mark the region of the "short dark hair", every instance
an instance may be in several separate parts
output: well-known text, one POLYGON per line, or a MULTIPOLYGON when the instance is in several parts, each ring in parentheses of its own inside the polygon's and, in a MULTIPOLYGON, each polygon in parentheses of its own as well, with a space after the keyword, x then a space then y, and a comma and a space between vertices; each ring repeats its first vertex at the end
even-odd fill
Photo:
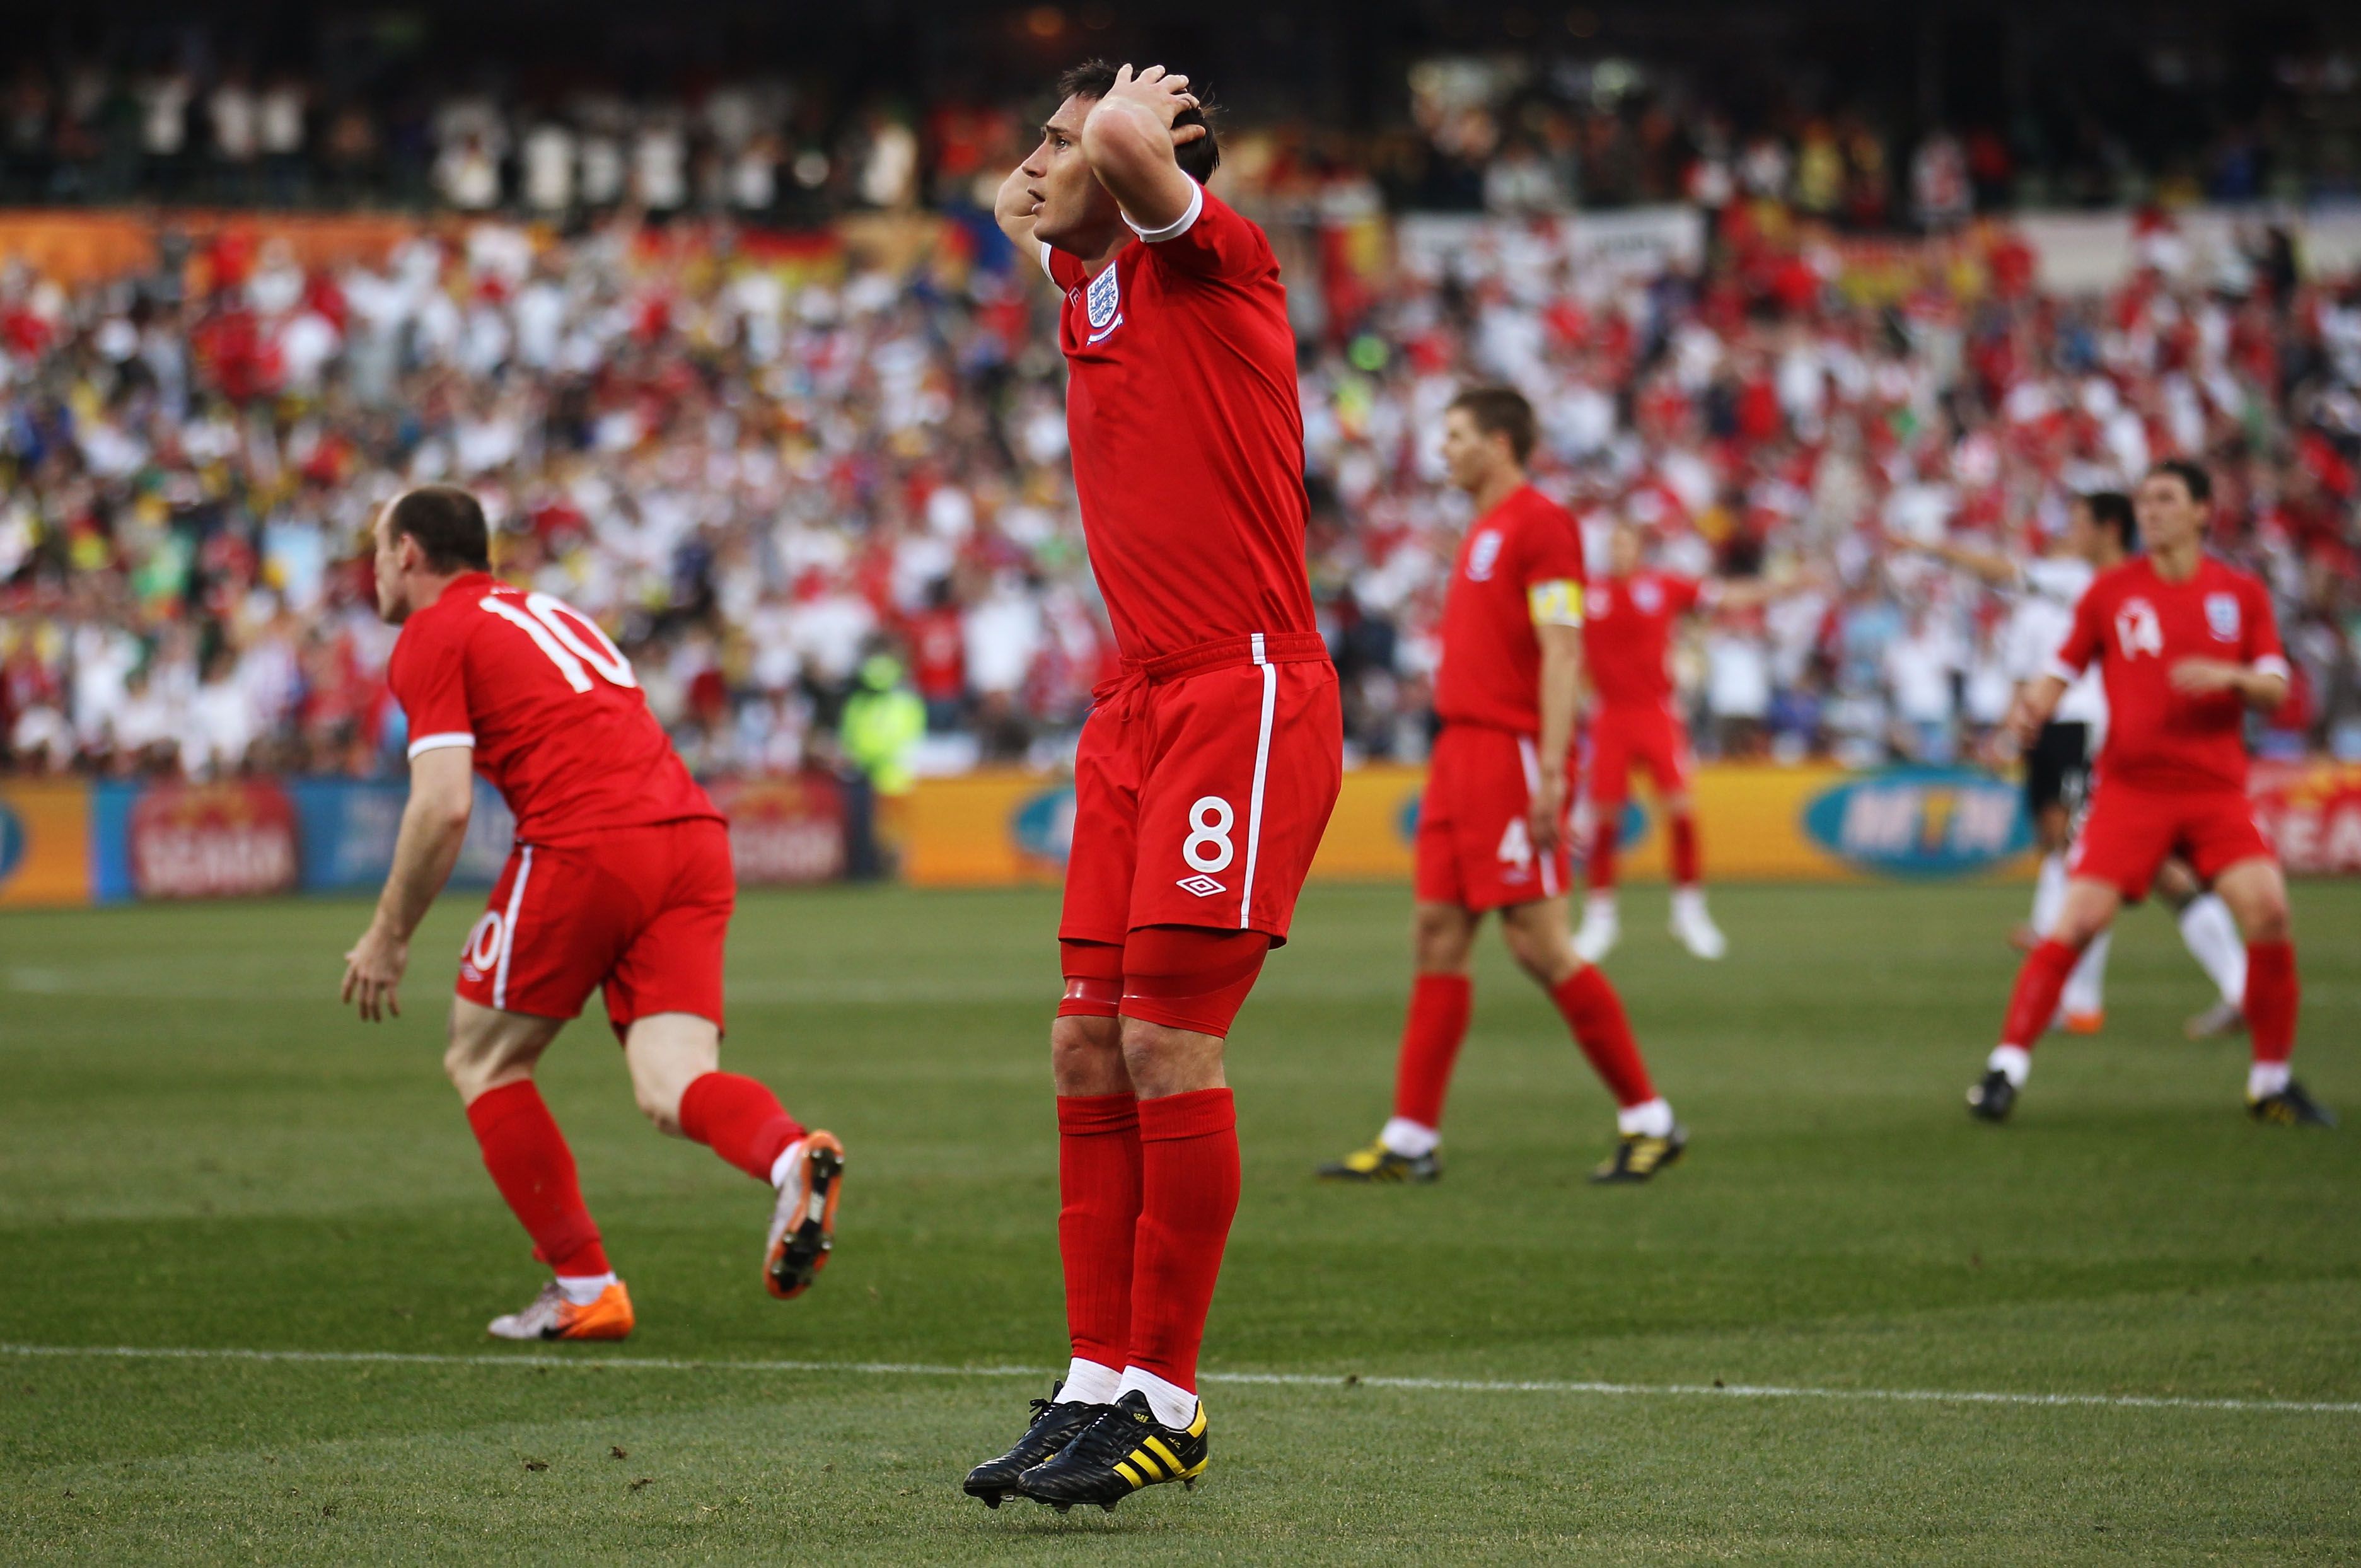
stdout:
POLYGON ((418 541, 430 569, 442 573, 489 570, 489 525, 479 502, 470 492, 457 487, 436 485, 413 488, 399 498, 389 513, 389 527, 395 537, 407 535, 418 541))
POLYGON ((1506 435, 1516 461, 1521 466, 1529 460, 1537 440, 1536 422, 1532 407, 1524 395, 1511 387, 1494 385, 1466 389, 1454 398, 1449 408, 1465 411, 1482 433, 1506 435))
MULTIPOLYGON (((1219 111, 1209 92, 1192 83, 1191 90, 1201 107, 1184 110, 1174 118, 1174 128, 1204 126, 1207 134, 1175 148, 1175 159, 1181 170, 1202 184, 1207 182, 1222 161, 1215 118, 1219 111)), ((1063 71, 1056 85, 1060 103, 1074 96, 1093 100, 1104 98, 1115 85, 1119 67, 1104 59, 1091 59, 1063 71)))
POLYGON ((2202 464, 2193 459, 2183 457, 2171 457, 2155 464, 2150 470, 2150 476, 2169 475, 2180 479, 2191 499, 2202 503, 2212 501, 2213 490, 2209 473, 2202 464))
POLYGON ((2122 491, 2102 490, 2083 494, 2079 499, 2089 511, 2095 524, 2114 530, 2121 547, 2128 554, 2137 550, 2138 534, 2136 514, 2131 499, 2122 491))

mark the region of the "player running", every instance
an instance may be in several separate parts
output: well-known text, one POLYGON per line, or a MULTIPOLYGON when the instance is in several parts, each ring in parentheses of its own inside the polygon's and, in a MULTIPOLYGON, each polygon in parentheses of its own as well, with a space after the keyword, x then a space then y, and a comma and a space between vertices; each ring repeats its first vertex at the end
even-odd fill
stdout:
POLYGON ((2286 699, 2290 676, 2264 585, 2203 553, 2201 543, 2211 499, 2210 477, 2199 464, 2177 458, 2158 465, 2138 486, 2136 518, 2147 553, 2101 574, 2079 602, 2069 634, 2048 674, 2035 682, 2010 716, 2019 743, 2031 744, 2073 680, 2095 663, 2104 682, 2111 722, 2091 803, 2070 857, 2068 889, 2055 927, 2022 965, 1998 1045, 1968 1100, 1972 1113, 1995 1122, 2007 1116, 2027 1077, 2030 1053, 2056 1010, 2061 990, 2081 950, 2108 927, 2124 902, 2141 900, 2166 858, 2180 851, 2226 904, 2248 946, 2244 1004, 2253 1047, 2246 1101, 2256 1120, 2286 1124, 2334 1122, 2289 1074, 2299 1003, 2284 875, 2251 815, 2242 725, 2246 707, 2274 708, 2286 699))
POLYGON ((1770 598, 1763 585, 1687 577, 1646 567, 1638 529, 1620 523, 1609 536, 1608 577, 1589 587, 1583 633, 1588 676, 1598 700, 1590 722, 1585 783, 1588 820, 1587 897, 1574 948, 1587 963, 1599 962, 1620 940, 1616 862, 1621 820, 1635 766, 1645 770, 1666 821, 1673 883, 1670 932, 1693 956, 1712 961, 1727 954, 1727 939, 1708 913, 1702 885, 1701 859, 1691 791, 1692 756, 1686 727, 1676 707, 1669 663, 1672 629, 1680 617, 1701 609, 1748 609, 1770 598))
POLYGON ((1574 518, 1527 482, 1524 467, 1535 440, 1534 414, 1523 395, 1504 387, 1463 391, 1446 411, 1444 455, 1451 483, 1469 495, 1478 513, 1458 552, 1444 602, 1434 705, 1442 722, 1417 825, 1413 988, 1398 1061, 1394 1112, 1371 1146, 1317 1169, 1325 1179, 1426 1182, 1438 1179, 1442 1107, 1471 1013, 1470 947, 1485 913, 1497 909, 1511 956, 1552 996, 1578 1046, 1618 1101, 1619 1146, 1590 1179, 1599 1182, 1643 1182, 1681 1156, 1686 1136, 1653 1085, 1619 997, 1601 971, 1577 954, 1568 935, 1568 762, 1583 670, 1586 625, 1583 544, 1574 518))
MULTIPOLYGON (((1944 543, 1893 537, 1894 546, 1928 554, 2016 597, 2004 637, 2004 654, 2020 697, 2043 675, 2071 629, 2074 609, 2098 574, 2124 564, 2138 546, 2137 525, 2131 499, 2116 491, 2073 496, 2065 527, 2046 556, 2026 561, 1944 543)), ((2026 810, 2042 852, 2029 924, 2020 943, 2028 951, 2053 930, 2068 884, 2067 856, 2075 819, 2087 802, 2091 763, 2103 739, 2108 714, 2104 687, 2096 671, 2086 669, 2066 690, 2024 756, 2026 810)), ((2219 1001, 2189 1020, 2185 1030, 2193 1039, 2218 1036, 2242 1027, 2246 960, 2235 922, 2220 896, 2204 890, 2177 854, 2159 868, 2154 891, 2173 911, 2186 947, 2218 988, 2219 1001)), ((2063 988, 2059 1023, 2070 1033, 2095 1034, 2103 1024, 2103 984, 2111 932, 2103 932, 2089 944, 2063 988)))
POLYGON ((463 949, 445 1061, 495 1183, 555 1277, 525 1309, 492 1321, 489 1332, 505 1339, 618 1340, 633 1329, 633 1309, 580 1194, 573 1156, 533 1081, 538 1058, 599 987, 641 1108, 664 1131, 695 1139, 777 1190, 763 1276, 772 1294, 789 1299, 807 1288, 829 1255, 844 1151, 832 1134, 803 1129, 759 1081, 718 1070, 724 939, 735 896, 727 827, 649 711, 629 663, 594 622, 548 595, 511 588, 490 576, 487 521, 474 496, 440 485, 409 491, 383 509, 374 523, 376 589, 382 619, 402 628, 389 665, 390 686, 409 719, 411 788, 389 877, 371 924, 347 955, 342 993, 370 1022, 396 1013, 412 935, 456 862, 471 813, 473 771, 495 785, 516 817, 516 847, 463 949))
POLYGON ((1061 1149, 1060 1233, 1072 1362, 1017 1445, 968 1475, 965 1490, 995 1507, 1008 1496, 1108 1508, 1140 1486, 1197 1477, 1208 1464, 1206 1415, 1194 1391, 1199 1344, 1241 1183, 1234 1104, 1223 1073, 1224 1038, 1270 948, 1280 942, 1340 784, 1342 740, 1336 678, 1315 625, 1303 560, 1307 512, 1295 351, 1276 259, 1264 233, 1202 187, 1219 161, 1216 140, 1184 76, 1093 62, 1068 71, 1039 145, 1001 188, 996 214, 1008 236, 1061 290, 1071 444, 1087 547, 1123 660, 1082 729, 1075 767, 1075 817, 1060 937, 1065 988, 1050 1038, 1061 1149))

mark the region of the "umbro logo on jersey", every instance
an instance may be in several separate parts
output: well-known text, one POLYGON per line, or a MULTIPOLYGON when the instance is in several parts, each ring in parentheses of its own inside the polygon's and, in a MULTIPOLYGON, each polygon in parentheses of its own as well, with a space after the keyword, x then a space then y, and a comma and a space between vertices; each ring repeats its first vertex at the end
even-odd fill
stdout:
POLYGON ((1208 897, 1226 891, 1225 885, 1210 876, 1202 873, 1177 881, 1177 886, 1200 897, 1208 897))
POLYGON ((1089 281, 1085 298, 1086 313, 1091 333, 1087 342, 1093 345, 1102 341, 1122 323, 1118 262, 1112 264, 1089 281))

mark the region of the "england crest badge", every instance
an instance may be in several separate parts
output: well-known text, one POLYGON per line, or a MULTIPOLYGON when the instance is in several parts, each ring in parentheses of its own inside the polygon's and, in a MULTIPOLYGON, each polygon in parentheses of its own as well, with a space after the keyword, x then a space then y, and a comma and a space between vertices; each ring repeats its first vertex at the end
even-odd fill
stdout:
POLYGON ((1118 261, 1111 264, 1089 282, 1086 294, 1086 313, 1091 332, 1089 341, 1093 344, 1102 341, 1122 322, 1118 261))
POLYGON ((2226 641, 2236 641, 2241 631, 2241 616, 2239 601, 2234 594, 2213 593, 2205 596, 2204 608, 2208 627, 2215 639, 2226 641))

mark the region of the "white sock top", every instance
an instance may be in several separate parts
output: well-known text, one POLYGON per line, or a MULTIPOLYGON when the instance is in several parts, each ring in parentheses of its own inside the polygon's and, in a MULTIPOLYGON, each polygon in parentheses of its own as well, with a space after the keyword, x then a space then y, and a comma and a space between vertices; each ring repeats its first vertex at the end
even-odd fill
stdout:
POLYGON ((1116 1397, 1121 1376, 1115 1368, 1077 1356, 1072 1358, 1058 1396, 1058 1402, 1100 1405, 1112 1403, 1116 1397))
POLYGON ((1407 1158, 1418 1158, 1433 1152, 1440 1141, 1438 1131, 1403 1117, 1396 1116, 1389 1119, 1381 1131, 1379 1141, 1388 1151, 1407 1158))
POLYGON ((556 1276, 555 1282, 564 1299, 572 1305, 586 1306, 595 1303, 608 1287, 617 1282, 618 1275, 610 1271, 598 1275, 575 1277, 556 1276))
POLYGON ((1668 1101, 1659 1097, 1632 1107, 1618 1110, 1617 1118, 1619 1133, 1624 1135, 1637 1135, 1653 1137, 1668 1137, 1674 1130, 1675 1121, 1668 1101))
POLYGON ((1171 1428, 1185 1429, 1195 1420, 1198 1405, 1197 1396, 1153 1374, 1136 1366, 1127 1366, 1123 1373, 1116 1398, 1134 1391, 1143 1392, 1159 1423, 1171 1428))

